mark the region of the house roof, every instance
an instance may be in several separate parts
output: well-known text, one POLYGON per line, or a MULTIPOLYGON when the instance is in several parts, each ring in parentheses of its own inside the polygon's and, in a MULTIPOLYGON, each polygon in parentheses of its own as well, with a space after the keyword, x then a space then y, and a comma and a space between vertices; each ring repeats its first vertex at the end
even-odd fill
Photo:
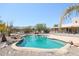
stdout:
POLYGON ((62 27, 79 27, 79 23, 75 24, 71 23, 73 24, 62 24, 62 27))

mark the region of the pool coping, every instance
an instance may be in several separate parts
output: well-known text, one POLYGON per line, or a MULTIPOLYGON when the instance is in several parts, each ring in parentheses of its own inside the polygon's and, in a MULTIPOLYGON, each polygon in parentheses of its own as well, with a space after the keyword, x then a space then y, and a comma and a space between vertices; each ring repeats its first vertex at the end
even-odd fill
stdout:
MULTIPOLYGON (((15 45, 19 42, 17 42, 13 44, 12 43, 11 47, 16 50, 21 51, 29 51, 42 52, 53 52, 58 54, 62 54, 67 53, 69 48, 70 48, 71 44, 68 43, 64 46, 60 48, 47 49, 40 48, 28 47, 23 47, 17 46, 15 45), (60 53, 60 51, 61 51, 61 52, 60 53), (62 53, 62 51, 63 51, 63 52, 62 53)), ((19 39, 19 41, 21 40, 23 39, 19 39)), ((56 40, 58 40, 57 38, 56 40)), ((48 38, 49 38, 49 37, 48 36, 48 38)), ((62 41, 62 40, 61 39, 61 41, 62 41)))
POLYGON ((35 48, 31 47, 33 48, 29 47, 20 47, 16 46, 17 42, 13 44, 12 43, 11 47, 16 50, 19 51, 26 51, 24 52, 28 51, 39 52, 48 52, 61 55, 65 54, 70 51, 69 50, 69 49, 71 45, 69 43, 64 46, 65 47, 60 48, 56 49, 58 48, 51 49, 47 49, 39 48, 35 48))

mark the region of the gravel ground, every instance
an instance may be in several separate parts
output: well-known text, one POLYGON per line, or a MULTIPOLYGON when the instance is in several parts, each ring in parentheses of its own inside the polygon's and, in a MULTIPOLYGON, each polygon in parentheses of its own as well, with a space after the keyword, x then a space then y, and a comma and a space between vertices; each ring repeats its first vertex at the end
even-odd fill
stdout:
MULTIPOLYGON (((29 51, 21 51, 13 50, 15 49, 11 48, 11 45, 7 46, 8 47, 1 48, 4 43, 0 43, 0 56, 59 56, 61 55, 56 55, 53 53, 44 52, 40 52, 36 51, 37 52, 29 51)), ((62 55, 63 56, 79 56, 79 48, 78 48, 74 46, 73 46, 69 49, 69 53, 62 55)), ((16 41, 13 39, 8 38, 8 41, 11 42, 16 41)), ((0 41, 1 41, 1 40, 0 39, 0 41)), ((62 51, 61 50, 61 52, 62 52, 62 51)))

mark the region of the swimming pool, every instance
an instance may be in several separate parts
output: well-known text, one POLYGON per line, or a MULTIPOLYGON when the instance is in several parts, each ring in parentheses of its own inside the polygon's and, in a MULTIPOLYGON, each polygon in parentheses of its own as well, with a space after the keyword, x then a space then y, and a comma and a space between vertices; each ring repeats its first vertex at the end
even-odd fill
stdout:
POLYGON ((48 38, 47 36, 41 35, 28 35, 26 36, 25 36, 20 39, 23 39, 19 41, 16 45, 16 46, 21 47, 25 47, 38 48, 48 49, 59 48, 63 47, 65 44, 65 42, 55 39, 48 38))

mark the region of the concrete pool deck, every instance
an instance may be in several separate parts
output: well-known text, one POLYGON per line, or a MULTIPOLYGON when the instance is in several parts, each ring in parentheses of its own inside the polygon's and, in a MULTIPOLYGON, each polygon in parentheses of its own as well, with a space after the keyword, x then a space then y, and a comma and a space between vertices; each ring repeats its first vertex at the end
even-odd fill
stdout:
POLYGON ((63 36, 50 34, 47 36, 50 38, 54 38, 60 40, 67 42, 71 42, 71 41, 75 44, 73 45, 79 46, 79 37, 75 37, 67 36, 63 36))
MULTIPOLYGON (((79 53, 78 52, 79 52, 79 48, 76 47, 76 46, 71 46, 71 48, 69 48, 69 52, 65 54, 62 55, 60 54, 57 55, 57 54, 54 54, 54 53, 49 53, 49 52, 28 51, 28 50, 25 52, 25 51, 19 51, 19 50, 16 50, 12 48, 11 45, 7 46, 7 47, 0 49, 0 56, 79 56, 79 53)), ((79 43, 79 37, 74 37, 74 39, 73 39, 73 36, 72 39, 71 39, 71 37, 68 37, 68 36, 52 35, 52 34, 47 34, 49 37, 53 37, 57 39, 57 38, 61 38, 59 40, 62 40, 67 42, 71 40, 74 41, 74 43, 79 43), (66 38, 65 40, 64 38, 66 38), (75 41, 75 40, 77 40, 75 41), (69 38, 70 38, 70 39, 69 38), (76 38, 76 39, 75 39, 76 38), (69 40, 68 39, 69 39, 69 40), (72 39, 73 39, 73 40, 72 39), (78 41, 78 42, 77 41, 78 41)), ((12 41, 12 40, 15 41, 15 39, 9 39, 7 38, 9 41, 12 41)), ((1 46, 0 47, 1 47, 1 46)))

